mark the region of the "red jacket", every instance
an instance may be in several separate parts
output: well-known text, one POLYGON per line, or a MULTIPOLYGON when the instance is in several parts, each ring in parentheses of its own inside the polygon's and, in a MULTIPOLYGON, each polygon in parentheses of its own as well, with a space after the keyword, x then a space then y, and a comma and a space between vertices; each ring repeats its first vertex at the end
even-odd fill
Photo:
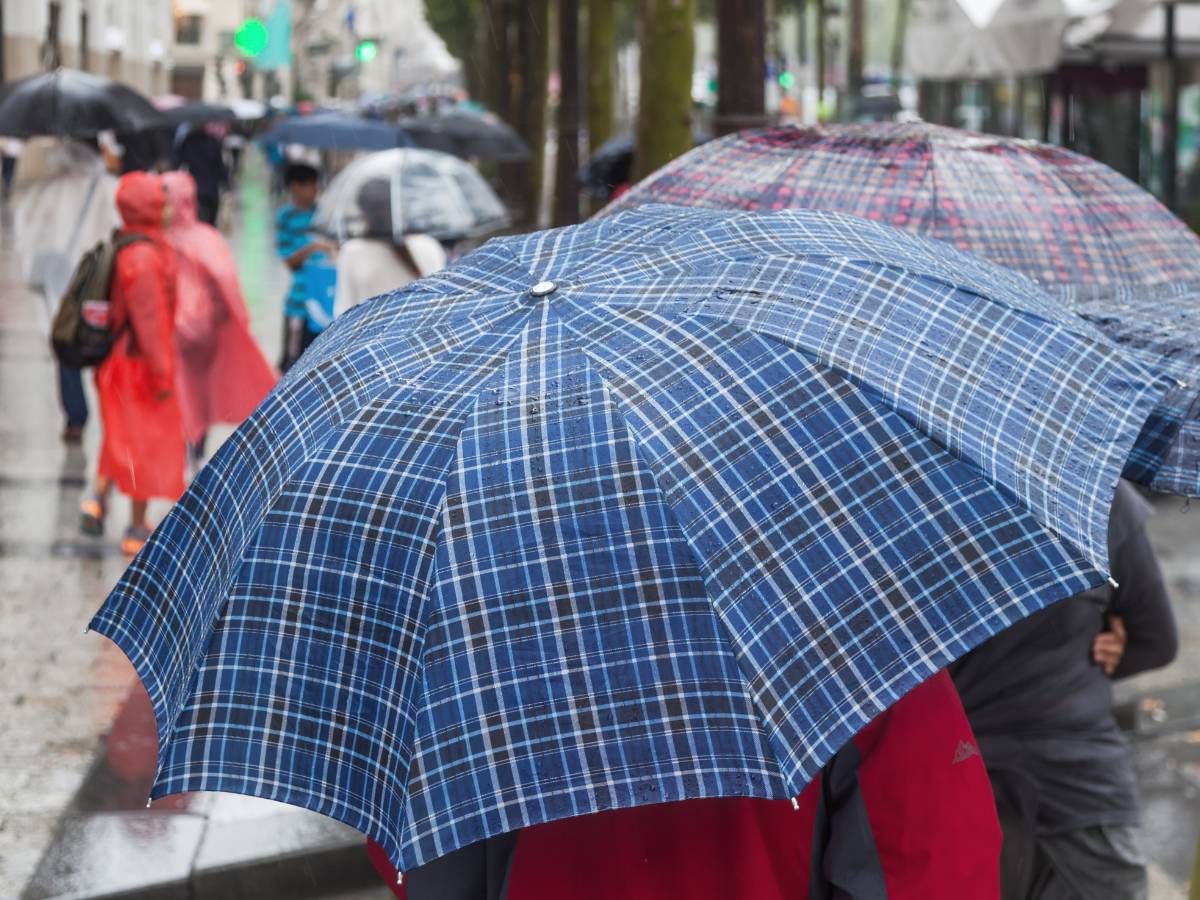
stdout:
MULTIPOLYGON (((987 900, 999 897, 1000 830, 988 778, 958 697, 946 672, 939 672, 865 727, 800 795, 796 807, 789 801, 738 799, 694 800, 611 811, 539 825, 519 832, 504 900, 658 900, 665 897, 686 897, 690 900, 802 900, 846 896, 861 900, 987 900)), ((373 846, 372 857, 388 884, 396 885, 396 874, 373 846)), ((440 893, 444 900, 466 900, 440 893)))
POLYGON ((159 497, 175 500, 182 492, 185 451, 180 411, 174 394, 176 354, 174 340, 175 287, 176 271, 173 251, 163 241, 162 226, 166 197, 160 176, 135 171, 120 178, 115 199, 123 222, 123 233, 137 233, 149 239, 127 245, 117 254, 110 291, 109 327, 116 337, 110 356, 98 367, 95 375, 104 432, 99 461, 99 475, 113 479, 122 493, 140 499, 159 497))
POLYGON ((231 250, 219 230, 197 220, 196 182, 185 172, 170 172, 163 176, 169 199, 169 224, 165 238, 176 254, 178 304, 175 313, 175 343, 178 354, 177 383, 185 437, 190 443, 198 443, 211 425, 218 423, 241 424, 277 382, 277 375, 262 353, 250 331, 249 317, 231 250))

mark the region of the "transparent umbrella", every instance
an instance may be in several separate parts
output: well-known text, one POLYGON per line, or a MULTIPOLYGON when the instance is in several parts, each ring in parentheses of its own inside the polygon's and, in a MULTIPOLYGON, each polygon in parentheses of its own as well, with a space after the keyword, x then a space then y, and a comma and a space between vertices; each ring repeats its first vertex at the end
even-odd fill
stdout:
POLYGON ((355 160, 334 178, 319 203, 314 227, 342 241, 356 237, 385 238, 398 241, 408 234, 425 234, 440 240, 460 240, 504 228, 510 221, 504 204, 472 166, 455 157, 436 151, 405 148, 374 153, 355 160))

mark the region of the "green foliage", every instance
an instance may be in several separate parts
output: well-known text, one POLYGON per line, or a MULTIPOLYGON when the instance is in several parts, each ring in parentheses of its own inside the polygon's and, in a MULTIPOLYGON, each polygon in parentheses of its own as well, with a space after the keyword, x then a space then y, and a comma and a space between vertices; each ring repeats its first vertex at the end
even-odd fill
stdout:
POLYGON ((444 40, 450 53, 465 63, 471 58, 475 45, 476 29, 481 11, 481 0, 425 0, 425 13, 427 20, 436 33, 444 40))

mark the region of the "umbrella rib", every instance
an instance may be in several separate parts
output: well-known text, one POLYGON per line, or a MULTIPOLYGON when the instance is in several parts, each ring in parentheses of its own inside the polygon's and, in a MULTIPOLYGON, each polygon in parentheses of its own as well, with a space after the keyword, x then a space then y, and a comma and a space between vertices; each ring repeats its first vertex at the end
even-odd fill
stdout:
MULTIPOLYGON (((1009 302, 979 288, 936 272, 921 271, 905 266, 870 258, 865 255, 854 255, 823 252, 801 252, 794 256, 770 253, 763 253, 748 257, 724 256, 716 262, 710 254, 699 254, 670 273, 671 278, 701 274, 705 268, 733 263, 758 264, 770 261, 794 261, 800 257, 840 264, 862 265, 896 273, 943 285, 952 289, 962 291, 985 301, 1066 330, 1079 337, 1094 342, 1105 342, 1109 340, 1091 323, 1076 315, 1060 318, 1009 302)), ((626 263, 623 268, 613 269, 611 273, 588 283, 588 289, 609 285, 615 289, 631 278, 631 266, 626 263)), ((655 270, 651 257, 636 261, 633 265, 655 270)), ((599 298, 608 305, 614 301, 599 298)), ((634 272, 634 277, 642 273, 634 272)))
POLYGON ((1104 221, 1095 214, 1090 205, 1075 186, 1056 168, 1051 170, 1055 179, 1066 188, 1073 198, 1079 201, 1084 213, 1107 238, 1110 246, 1118 251, 1124 264, 1129 262, 1121 248, 1120 243, 1104 221))
MULTIPOLYGON (((514 353, 519 353, 521 339, 538 323, 531 309, 520 309, 507 319, 525 315, 524 327, 514 327, 505 347, 498 348, 493 358, 494 362, 487 375, 477 381, 478 388, 474 399, 466 410, 455 436, 455 443, 446 472, 442 476, 443 488, 437 508, 432 515, 436 517, 437 524, 431 536, 435 551, 435 559, 443 537, 443 522, 446 499, 448 492, 444 484, 458 460, 462 445, 463 435, 479 410, 479 405, 483 398, 482 389, 512 362, 514 353)), ((409 784, 413 774, 413 750, 417 737, 417 723, 414 721, 409 741, 408 767, 405 776, 405 783, 402 794, 406 802, 400 813, 397 834, 404 835, 409 827, 409 784)), ((414 696, 413 708, 418 708, 427 690, 425 658, 427 644, 423 633, 417 664, 420 670, 420 687, 414 696)), ((441 574, 435 568, 430 575, 429 599, 441 574)), ((487 336, 491 332, 484 332, 477 339, 487 336)))
MULTIPOLYGON (((585 335, 560 316, 555 316, 560 320, 565 331, 570 333, 578 351, 588 364, 588 370, 597 380, 612 401, 613 414, 621 423, 629 437, 631 444, 662 494, 662 506, 681 535, 683 543, 713 605, 714 618, 719 622, 732 651, 737 646, 727 623, 719 613, 702 574, 703 570, 691 540, 679 519, 676 511, 667 499, 666 493, 658 484, 656 469, 642 447, 642 441, 637 431, 629 422, 622 410, 621 395, 604 375, 599 360, 589 348, 590 342, 585 335)), ((783 780, 787 780, 783 773, 788 766, 779 758, 770 738, 775 729, 753 695, 748 674, 744 669, 738 654, 733 652, 739 675, 763 733, 763 737, 783 780)))
MULTIPOLYGON (((399 376, 380 368, 384 372, 359 405, 342 419, 331 423, 323 440, 307 449, 297 464, 279 482, 276 490, 272 491, 271 497, 263 503, 263 517, 269 511, 292 482, 296 472, 303 468, 328 441, 337 439, 347 423, 351 421, 366 407, 391 390, 408 384, 438 365, 438 360, 431 360, 417 372, 399 376)), ((216 636, 215 628, 202 643, 202 647, 187 667, 190 671, 185 675, 180 671, 181 696, 188 694, 191 685, 199 675, 200 665, 216 636)), ((166 748, 174 739, 180 717, 186 705, 178 700, 170 700, 178 705, 169 727, 161 732, 167 736, 159 744, 159 763, 160 769, 166 748)), ((229 582, 218 585, 214 584, 213 594, 220 597, 216 600, 214 614, 218 613, 228 601, 229 582)), ((488 329, 476 333, 467 341, 460 344, 461 348, 494 334, 494 329, 488 329)), ((269 430, 273 439, 272 443, 282 443, 267 419, 259 421, 259 426, 269 430)), ((144 684, 158 684, 160 696, 166 697, 163 683, 145 677, 139 672, 144 684)), ((386 348, 389 343, 379 338, 359 350, 371 347, 386 348)), ((510 347, 502 354, 497 352, 498 366, 508 359, 512 352, 510 347)), ((516 310, 494 324, 498 325, 505 320, 519 316, 524 310, 516 310)), ((513 329, 512 341, 521 334, 523 329, 513 329)), ((107 633, 94 621, 92 627, 100 633, 107 633)), ((237 551, 239 560, 244 557, 246 546, 237 551)), ((247 540, 253 541, 255 529, 251 529, 247 540)), ((168 539, 165 533, 159 539, 168 539)), ((464 422, 470 417, 464 416, 464 422)), ((228 558, 234 558, 232 552, 228 558)), ((236 563, 231 571, 238 567, 236 563)), ((156 709, 156 721, 159 714, 156 709)), ((127 652, 132 661, 133 656, 127 652)), ((328 359, 320 362, 327 363, 328 359)))

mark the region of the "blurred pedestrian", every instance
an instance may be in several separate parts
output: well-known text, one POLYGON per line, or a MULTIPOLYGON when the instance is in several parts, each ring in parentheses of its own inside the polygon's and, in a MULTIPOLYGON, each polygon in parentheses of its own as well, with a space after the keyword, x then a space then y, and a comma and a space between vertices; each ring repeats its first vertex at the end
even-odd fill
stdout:
POLYGON ((225 165, 222 141, 209 127, 191 128, 180 142, 177 151, 178 168, 184 169, 194 178, 197 188, 198 216, 200 221, 215 227, 218 220, 220 193, 228 184, 228 173, 225 165))
POLYGON ((171 156, 168 136, 160 129, 150 129, 143 131, 119 135, 122 150, 118 172, 123 175, 134 171, 163 172, 170 168, 171 156))
POLYGON ((1110 564, 1116 587, 1104 586, 1060 601, 1004 630, 950 667, 987 765, 1004 834, 1002 873, 1004 898, 1139 900, 1147 896, 1147 876, 1138 831, 1140 810, 1130 752, 1112 715, 1112 680, 1167 665, 1176 655, 1178 638, 1170 601, 1145 526, 1151 510, 1128 482, 1120 481, 1111 511, 1108 534, 1110 564))
MULTIPOLYGON (((119 223, 114 202, 117 180, 112 170, 120 165, 120 146, 109 135, 104 158, 95 146, 72 140, 40 139, 30 140, 13 198, 15 243, 25 285, 42 295, 47 321, 64 293, 82 256, 97 244, 109 238, 119 223), (25 166, 40 163, 41 169, 31 177, 25 178, 25 166)), ((67 443, 80 442, 89 413, 80 370, 56 363, 59 397, 65 420, 62 436, 67 443)))
POLYGON ((175 391, 176 355, 174 332, 176 269, 174 255, 163 234, 167 200, 162 176, 135 171, 120 178, 115 200, 123 223, 120 235, 140 238, 121 249, 115 259, 111 286, 108 326, 114 337, 111 353, 97 368, 95 377, 104 431, 93 492, 81 505, 81 528, 88 534, 102 534, 111 490, 114 486, 132 500, 131 519, 120 546, 126 555, 136 554, 151 532, 146 516, 149 498, 176 499, 182 493, 185 453, 182 420, 175 391))
POLYGON ((223 144, 228 160, 227 166, 228 180, 231 185, 236 184, 239 177, 242 157, 246 143, 246 138, 242 133, 239 126, 232 127, 224 140, 223 144))
POLYGON ((219 230, 197 220, 196 182, 188 173, 172 172, 163 176, 170 211, 166 237, 176 254, 177 272, 176 344, 179 361, 177 384, 185 438, 193 466, 203 458, 207 429, 219 422, 237 424, 250 414, 275 383, 277 375, 264 356, 250 331, 248 311, 243 297, 232 252, 219 230))
POLYGON ((269 168, 270 176, 270 193, 273 199, 279 197, 285 192, 284 178, 287 162, 284 147, 277 143, 263 141, 260 145, 269 168))
POLYGON ((412 900, 653 900, 666 897, 712 900, 739 897, 770 900, 854 898, 858 900, 994 900, 998 897, 1000 833, 987 775, 960 702, 946 672, 939 672, 880 714, 839 751, 795 801, 726 797, 632 806, 536 825, 474 843, 405 873, 402 884, 377 844, 368 845, 371 859, 396 895, 412 900))
POLYGON ((18 160, 23 150, 23 141, 15 138, 0 138, 0 180, 3 190, 3 196, 7 199, 11 191, 18 160))
POLYGON ((334 315, 340 315, 364 300, 402 287, 442 268, 446 262, 446 255, 439 241, 426 235, 415 234, 405 235, 398 243, 393 237, 392 192, 390 183, 382 178, 365 181, 358 192, 357 201, 365 222, 365 235, 347 240, 338 249, 334 315))
POLYGON ((280 370, 286 372, 319 333, 309 327, 307 306, 312 294, 305 276, 306 262, 324 264, 333 247, 329 242, 313 235, 311 229, 317 201, 319 174, 315 167, 304 163, 288 163, 284 171, 284 182, 291 201, 281 207, 276 216, 275 227, 277 251, 293 274, 284 306, 284 335, 280 370))

